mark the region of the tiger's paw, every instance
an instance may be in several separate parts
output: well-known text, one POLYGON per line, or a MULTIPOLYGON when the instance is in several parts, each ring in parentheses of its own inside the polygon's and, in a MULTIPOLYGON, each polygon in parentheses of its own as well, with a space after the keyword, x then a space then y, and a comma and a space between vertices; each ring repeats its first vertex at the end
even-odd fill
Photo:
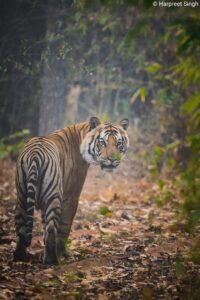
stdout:
POLYGON ((52 256, 50 256, 44 255, 43 262, 45 265, 59 265, 59 262, 57 257, 55 256, 50 255, 52 256))
POLYGON ((28 261, 28 256, 26 250, 26 248, 24 247, 19 247, 21 248, 17 248, 14 252, 13 255, 13 259, 16 263, 18 261, 22 261, 24 262, 28 261))
POLYGON ((59 257, 65 257, 63 258, 67 259, 69 258, 69 254, 65 248, 65 243, 61 240, 59 240, 57 246, 57 252, 59 257))

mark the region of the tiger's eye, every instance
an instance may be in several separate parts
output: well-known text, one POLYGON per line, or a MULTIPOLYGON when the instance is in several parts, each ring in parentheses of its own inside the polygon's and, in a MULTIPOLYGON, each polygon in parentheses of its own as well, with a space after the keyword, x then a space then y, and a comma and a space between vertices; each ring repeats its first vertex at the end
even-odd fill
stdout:
POLYGON ((117 143, 117 147, 121 153, 123 150, 123 142, 122 141, 118 141, 117 143))
POLYGON ((102 147, 105 147, 106 145, 105 141, 103 139, 99 139, 99 142, 102 147))
POLYGON ((118 141, 117 144, 118 148, 120 146, 124 146, 123 145, 122 141, 118 141))

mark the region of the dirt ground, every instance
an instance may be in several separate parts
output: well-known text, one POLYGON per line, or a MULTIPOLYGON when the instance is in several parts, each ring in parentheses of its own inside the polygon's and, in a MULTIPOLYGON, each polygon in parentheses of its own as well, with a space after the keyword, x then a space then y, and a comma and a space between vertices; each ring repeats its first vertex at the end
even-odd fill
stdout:
POLYGON ((127 158, 114 173, 104 173, 97 167, 91 167, 81 195, 79 206, 70 237, 68 247, 70 256, 68 260, 62 260, 59 266, 50 267, 42 264, 43 243, 42 230, 39 212, 36 213, 33 242, 29 250, 30 258, 28 262, 14 262, 12 257, 15 246, 14 215, 15 200, 14 173, 14 163, 7 159, 0 162, 0 226, 0 299, 96 299, 100 300, 109 299, 137 300, 142 299, 148 300, 171 299, 200 299, 200 266, 191 262, 187 257, 188 250, 195 242, 200 231, 197 227, 196 233, 190 234, 186 233, 181 227, 174 226, 175 207, 171 201, 159 208, 155 200, 159 189, 156 183, 152 182, 141 162, 136 159, 127 158))

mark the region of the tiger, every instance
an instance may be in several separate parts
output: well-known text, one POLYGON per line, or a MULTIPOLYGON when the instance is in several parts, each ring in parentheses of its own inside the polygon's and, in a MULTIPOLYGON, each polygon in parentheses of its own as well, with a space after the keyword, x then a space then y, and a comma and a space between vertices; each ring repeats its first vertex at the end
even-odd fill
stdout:
POLYGON ((44 246, 43 263, 49 265, 58 265, 61 257, 67 258, 68 254, 65 248, 66 241, 69 236, 73 220, 76 213, 79 198, 87 173, 90 164, 95 164, 100 166, 102 170, 111 171, 117 168, 126 153, 129 146, 129 141, 127 130, 129 123, 129 119, 124 119, 117 123, 103 123, 96 117, 91 117, 88 121, 69 126, 58 130, 46 136, 35 137, 28 141, 18 158, 16 165, 16 184, 17 198, 15 214, 16 240, 16 248, 14 252, 14 261, 23 261, 27 259, 27 247, 31 246, 33 225, 34 219, 34 209, 39 209, 41 212, 44 235, 44 246))

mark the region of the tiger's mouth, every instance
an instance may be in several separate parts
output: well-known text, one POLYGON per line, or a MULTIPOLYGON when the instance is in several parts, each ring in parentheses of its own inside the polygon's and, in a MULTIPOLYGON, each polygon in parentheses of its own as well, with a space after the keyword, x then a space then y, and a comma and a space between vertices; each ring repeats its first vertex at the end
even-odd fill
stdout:
POLYGON ((101 164, 101 169, 107 171, 107 172, 111 172, 115 169, 116 169, 117 166, 112 164, 108 165, 101 164))

